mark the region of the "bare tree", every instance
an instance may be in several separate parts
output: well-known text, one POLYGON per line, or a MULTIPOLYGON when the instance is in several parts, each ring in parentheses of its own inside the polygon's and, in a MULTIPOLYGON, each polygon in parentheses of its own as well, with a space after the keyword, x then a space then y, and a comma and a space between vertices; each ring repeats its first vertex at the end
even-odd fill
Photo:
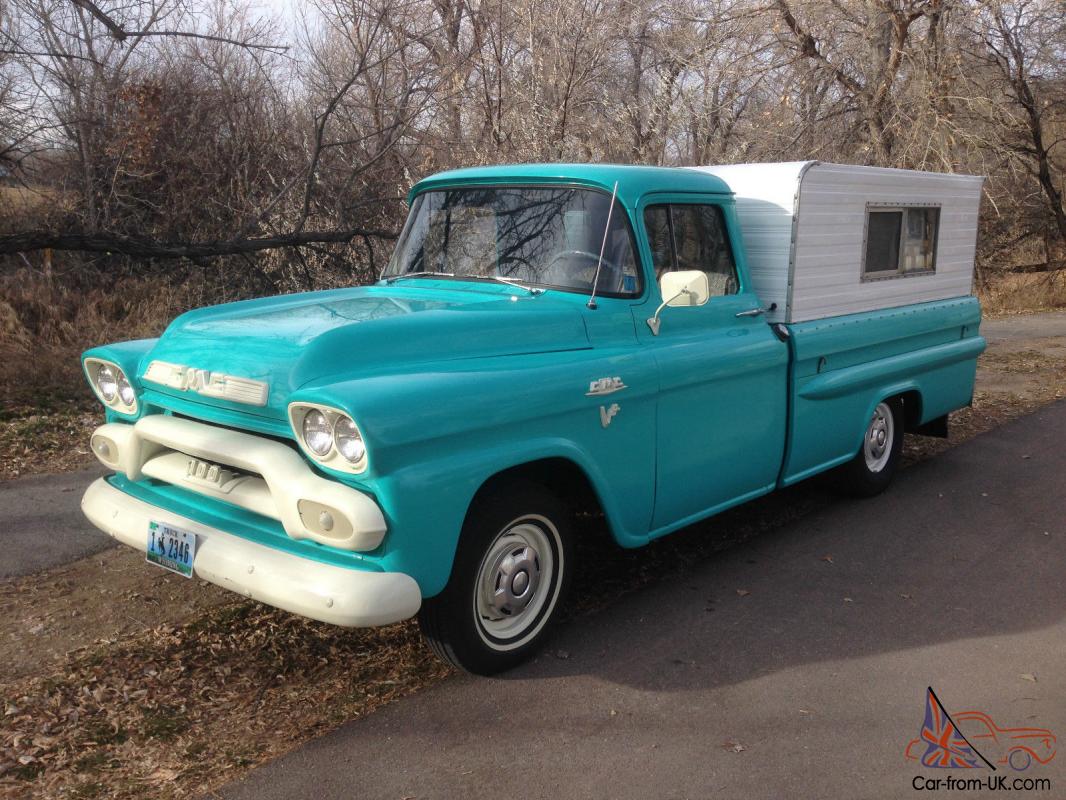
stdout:
POLYGON ((1060 243, 1066 244, 1066 211, 1060 186, 1063 170, 1056 157, 1066 142, 1062 129, 1066 118, 1066 63, 1063 58, 1066 45, 1066 17, 1061 6, 1026 0, 1011 3, 997 2, 981 4, 974 9, 972 30, 982 45, 982 56, 994 68, 990 71, 993 100, 985 109, 993 113, 999 140, 1011 159, 1020 165, 1035 181, 1043 195, 1047 211, 1057 231, 1060 243))
POLYGON ((536 160, 614 160, 669 164, 807 157, 909 167, 987 172, 997 254, 1037 232, 1066 242, 1062 189, 1063 14, 1057 0, 832 0, 577 0, 312 0, 295 32, 251 15, 242 0, 10 0, 0 19, 0 164, 44 199, 29 215, 0 214, 0 256, 43 249, 126 256, 131 269, 148 270, 157 258, 224 264, 269 277, 255 286, 302 285, 366 278, 376 270, 402 213, 400 200, 414 179, 433 170, 464 164, 536 160))
POLYGON ((799 58, 807 59, 820 72, 834 81, 842 106, 856 112, 865 143, 866 160, 883 165, 893 165, 900 126, 899 99, 904 92, 901 87, 910 75, 911 62, 908 57, 916 24, 921 20, 934 39, 949 0, 868 0, 834 3, 830 6, 806 3, 808 11, 821 12, 822 36, 816 36, 812 24, 805 21, 794 3, 789 0, 774 0, 790 46, 799 58))

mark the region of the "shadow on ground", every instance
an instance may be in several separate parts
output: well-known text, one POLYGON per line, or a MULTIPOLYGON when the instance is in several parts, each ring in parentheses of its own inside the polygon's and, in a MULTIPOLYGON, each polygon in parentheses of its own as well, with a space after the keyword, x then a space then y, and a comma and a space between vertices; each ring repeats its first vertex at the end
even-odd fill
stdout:
MULTIPOLYGON (((313 791, 317 798, 510 796, 537 797, 885 797, 911 793, 916 766, 902 752, 921 726, 925 687, 934 683, 944 701, 983 708, 1005 723, 1066 729, 1062 643, 1066 638, 1066 534, 1062 477, 1066 472, 1066 403, 1059 403, 905 470, 889 492, 871 501, 829 501, 819 487, 801 487, 671 537, 649 552, 615 555, 589 544, 577 586, 578 607, 601 609, 572 615, 542 657, 496 680, 457 677, 298 749, 223 790, 221 796, 267 800, 313 791), (758 535, 744 533, 745 518, 770 519, 765 503, 778 503, 801 518, 758 535), (645 588, 618 596, 645 567, 653 577, 645 588), (739 531, 751 538, 714 556, 725 535, 739 531)), ((1041 773, 1062 781, 1062 765, 1053 764, 1041 773)))

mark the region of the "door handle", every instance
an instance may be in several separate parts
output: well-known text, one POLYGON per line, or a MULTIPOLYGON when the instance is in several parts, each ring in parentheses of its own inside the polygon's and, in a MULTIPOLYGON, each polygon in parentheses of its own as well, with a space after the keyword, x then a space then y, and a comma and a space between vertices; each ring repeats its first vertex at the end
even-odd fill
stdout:
POLYGON ((737 318, 748 317, 754 317, 762 315, 767 311, 761 307, 757 307, 752 309, 736 313, 735 315, 737 318))

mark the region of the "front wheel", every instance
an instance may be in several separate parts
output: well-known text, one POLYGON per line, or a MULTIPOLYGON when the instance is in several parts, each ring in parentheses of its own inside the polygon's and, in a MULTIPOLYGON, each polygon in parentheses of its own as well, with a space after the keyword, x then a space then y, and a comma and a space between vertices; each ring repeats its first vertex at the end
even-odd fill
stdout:
POLYGON ((864 432, 862 445, 853 459, 842 467, 840 473, 844 487, 851 494, 862 497, 871 497, 884 491, 891 481, 900 460, 903 441, 903 419, 902 408, 898 400, 886 400, 877 405, 864 432))
POLYGON ((570 517, 565 505, 540 485, 523 483, 501 486, 499 491, 478 499, 469 514, 461 535, 449 582, 442 593, 425 601, 419 614, 420 629, 437 654, 449 663, 474 674, 489 675, 511 668, 528 658, 544 643, 568 587, 572 571, 573 553, 570 517))

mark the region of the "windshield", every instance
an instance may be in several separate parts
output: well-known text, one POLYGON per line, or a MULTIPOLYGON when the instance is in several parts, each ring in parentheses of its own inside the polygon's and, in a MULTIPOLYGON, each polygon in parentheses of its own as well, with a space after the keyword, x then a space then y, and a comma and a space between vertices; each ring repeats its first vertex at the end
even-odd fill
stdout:
MULTIPOLYGON (((600 191, 565 187, 489 187, 425 192, 416 198, 396 249, 382 277, 394 279, 412 273, 437 273, 444 277, 497 280, 501 278, 530 285, 591 292, 611 203, 610 196, 600 191)), ((596 294, 622 296, 638 295, 641 287, 628 220, 620 205, 616 203, 607 233, 596 294)))

